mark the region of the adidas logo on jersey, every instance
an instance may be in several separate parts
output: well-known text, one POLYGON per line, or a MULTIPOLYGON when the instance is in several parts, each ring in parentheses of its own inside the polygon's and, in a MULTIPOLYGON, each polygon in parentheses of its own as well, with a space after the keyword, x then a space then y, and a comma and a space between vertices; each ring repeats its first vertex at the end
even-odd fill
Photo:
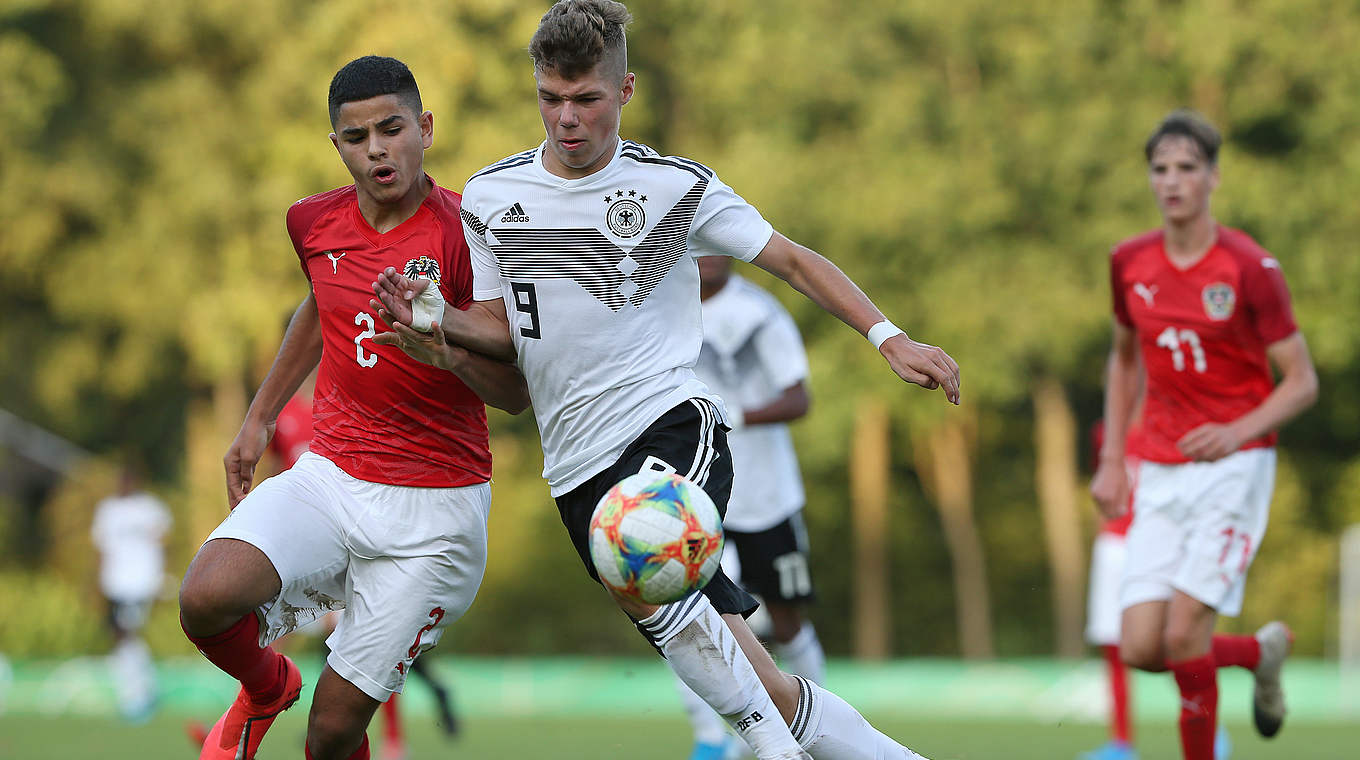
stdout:
POLYGON ((500 223, 525 223, 530 221, 530 218, 524 210, 520 203, 515 202, 500 219, 500 223))

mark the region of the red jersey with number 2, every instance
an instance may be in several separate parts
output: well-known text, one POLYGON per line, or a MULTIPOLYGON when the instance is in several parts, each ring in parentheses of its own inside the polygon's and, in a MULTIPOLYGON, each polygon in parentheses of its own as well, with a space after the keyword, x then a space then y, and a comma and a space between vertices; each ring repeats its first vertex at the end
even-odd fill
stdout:
POLYGON ((360 212, 354 185, 299 200, 287 211, 287 229, 311 286, 319 314, 324 346, 314 394, 312 451, 327 458, 356 479, 385 484, 422 487, 456 487, 489 481, 492 470, 484 403, 453 374, 413 360, 395 347, 376 345, 370 338, 388 328, 369 307, 373 281, 385 267, 436 281, 450 307, 466 308, 471 301, 471 266, 459 216, 461 196, 435 185, 414 216, 384 234, 372 229, 360 212))
MULTIPOLYGON (((1275 385, 1265 348, 1297 331, 1289 295, 1279 262, 1241 231, 1218 226, 1216 242, 1197 263, 1181 271, 1166 256, 1161 229, 1127 240, 1115 248, 1110 259, 1114 318, 1136 332, 1148 382, 1141 434, 1132 441, 1130 453, 1149 462, 1174 463, 1190 461, 1176 447, 1177 440, 1203 423, 1229 423, 1259 406, 1275 385)), ((1272 433, 1244 444, 1243 449, 1274 445, 1276 435, 1272 433)))

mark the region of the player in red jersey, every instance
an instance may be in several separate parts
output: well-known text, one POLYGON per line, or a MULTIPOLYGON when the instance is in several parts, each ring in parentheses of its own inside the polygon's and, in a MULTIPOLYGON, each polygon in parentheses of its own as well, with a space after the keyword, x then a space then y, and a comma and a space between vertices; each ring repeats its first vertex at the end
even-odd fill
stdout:
POLYGON ((298 201, 287 212, 287 227, 311 290, 291 319, 278 354, 225 458, 230 514, 205 542, 187 571, 180 593, 182 623, 188 637, 209 660, 241 682, 241 693, 209 734, 200 758, 252 759, 267 727, 302 691, 297 667, 267 645, 277 637, 333 608, 344 611, 328 642, 331 652, 315 689, 305 750, 309 759, 368 758, 366 727, 379 704, 401 689, 409 667, 471 603, 484 573, 491 462, 483 401, 516 413, 528 405, 525 386, 515 367, 464 351, 444 352, 440 370, 410 359, 395 347, 374 344, 375 317, 368 307, 372 274, 389 266, 428 280, 454 309, 471 302, 471 269, 459 219, 460 195, 436 186, 423 171, 423 151, 433 143, 433 116, 422 109, 416 84, 405 64, 369 55, 346 64, 330 82, 331 139, 356 184, 298 201), (280 409, 318 362, 312 445, 291 468, 252 489, 254 468, 265 450, 280 409))
POLYGON ((1163 219, 1163 227, 1119 244, 1111 255, 1114 331, 1105 402, 1106 437, 1091 491, 1109 518, 1123 511, 1129 489, 1124 463, 1127 452, 1142 460, 1128 539, 1128 564, 1121 590, 1121 655, 1126 663, 1147 671, 1172 671, 1181 694, 1180 734, 1185 760, 1212 759, 1218 695, 1216 668, 1237 664, 1255 672, 1254 719, 1263 736, 1276 734, 1285 714, 1279 675, 1293 636, 1282 622, 1269 623, 1252 636, 1214 636, 1216 617, 1240 613, 1246 573, 1264 535, 1273 485, 1275 430, 1314 402, 1318 382, 1304 338, 1296 326, 1280 263, 1242 232, 1218 225, 1210 213, 1210 196, 1218 183, 1219 133, 1198 114, 1179 110, 1166 118, 1145 144, 1150 184, 1163 219), (1141 435, 1130 453, 1124 444, 1141 372, 1147 376, 1141 435), (1277 385, 1272 379, 1271 365, 1281 374, 1277 385))

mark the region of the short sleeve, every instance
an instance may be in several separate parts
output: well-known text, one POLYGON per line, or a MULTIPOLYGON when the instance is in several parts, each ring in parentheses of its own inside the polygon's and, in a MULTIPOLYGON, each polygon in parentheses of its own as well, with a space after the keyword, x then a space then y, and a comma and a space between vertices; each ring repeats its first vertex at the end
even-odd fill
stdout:
POLYGON ((1298 329, 1292 310, 1290 295, 1279 261, 1272 257, 1266 256, 1247 264, 1243 276, 1243 288, 1250 321, 1255 332, 1268 345, 1290 336, 1298 329))
POLYGON ((303 272, 310 282, 311 278, 308 270, 304 252, 307 233, 318 216, 316 210, 304 199, 293 204, 286 212, 286 225, 288 233, 303 272))
POLYGON ((1110 281, 1113 315, 1120 324, 1132 328, 1133 324, 1127 305, 1125 288, 1123 282, 1123 268, 1127 259, 1117 249, 1110 254, 1110 281))
POLYGON ((464 237, 469 249, 473 278, 473 300, 482 301, 503 299, 503 292, 498 264, 485 239, 486 226, 471 212, 465 206, 460 213, 463 223, 464 237))
POLYGON ((689 248, 692 256, 726 255, 747 262, 753 259, 762 251, 773 235, 773 228, 756 209, 715 176, 710 181, 701 200, 693 222, 689 248))
POLYGON ((809 366, 803 342, 795 324, 786 311, 776 305, 772 309, 769 317, 756 334, 755 346, 765 372, 775 386, 782 391, 806 379, 809 373, 809 366))

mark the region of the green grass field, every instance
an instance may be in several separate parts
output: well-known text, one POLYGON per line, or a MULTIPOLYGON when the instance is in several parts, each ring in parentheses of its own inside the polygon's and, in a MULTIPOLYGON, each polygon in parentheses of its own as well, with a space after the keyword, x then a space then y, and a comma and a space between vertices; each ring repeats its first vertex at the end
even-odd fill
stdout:
MULTIPOLYGON (((630 760, 685 760, 689 747, 688 727, 680 717, 627 719, 573 718, 469 718, 463 734, 453 741, 445 741, 425 715, 407 720, 409 760, 434 760, 440 758, 593 760, 624 757, 630 760)), ((0 716, 0 758, 7 760, 71 760, 90 758, 105 760, 181 760, 198 757, 183 731, 183 718, 163 715, 140 727, 98 718, 0 716)), ((870 716, 876 725, 934 760, 1070 760, 1080 751, 1095 746, 1104 738, 1101 727, 1089 724, 1069 725, 990 720, 918 722, 894 717, 870 716)), ((1260 740, 1245 724, 1228 724, 1234 740, 1233 760, 1347 760, 1360 754, 1360 727, 1340 725, 1288 726, 1274 741, 1260 740)), ((285 714, 270 732, 258 760, 294 760, 301 758, 306 714, 297 709, 285 714)), ((1173 723, 1139 724, 1139 746, 1144 760, 1179 759, 1173 723)), ((375 725, 369 735, 376 740, 380 731, 375 725)))
MULTIPOLYGON (((659 659, 595 658, 448 658, 434 658, 431 665, 453 688, 464 731, 454 742, 437 732, 430 691, 417 680, 402 697, 410 760, 445 758, 685 760, 691 739, 669 671, 659 659)), ((902 660, 874 664, 839 660, 830 663, 827 685, 863 711, 877 727, 934 760, 1069 760, 1104 741, 1104 675, 1098 662, 1023 660, 973 663, 945 660, 902 660)), ((158 663, 161 709, 151 721, 137 726, 116 719, 116 687, 99 657, 62 661, 28 661, 0 668, 0 760, 163 760, 197 758, 184 727, 193 718, 211 724, 234 696, 235 685, 205 662, 188 657, 158 663)), ((1229 670, 1220 675, 1220 712, 1234 740, 1233 760, 1355 760, 1360 757, 1360 692, 1348 687, 1334 661, 1292 661, 1284 674, 1291 713, 1282 734, 1274 740, 1260 740, 1249 724, 1250 674, 1229 670)), ((1179 760, 1175 692, 1165 675, 1135 674, 1133 691, 1138 744, 1143 760, 1179 760)), ((310 694, 308 687, 303 700, 279 719, 263 745, 258 760, 301 759, 310 694)), ((309 685, 322 667, 319 657, 297 658, 309 685)), ((378 719, 369 731, 376 759, 382 719, 378 719)))

